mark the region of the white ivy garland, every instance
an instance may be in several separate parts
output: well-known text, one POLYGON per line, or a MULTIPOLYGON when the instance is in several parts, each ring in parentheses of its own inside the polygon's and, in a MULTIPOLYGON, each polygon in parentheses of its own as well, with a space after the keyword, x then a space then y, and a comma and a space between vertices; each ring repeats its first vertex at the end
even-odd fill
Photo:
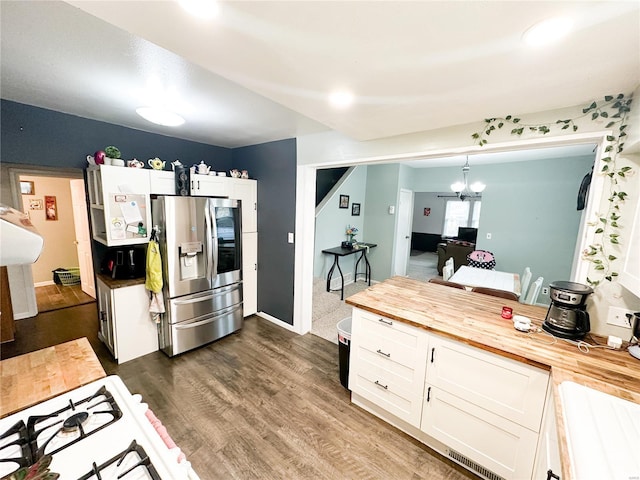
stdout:
POLYGON ((526 131, 546 135, 554 129, 577 131, 579 127, 576 121, 590 116, 591 120, 604 119, 609 120, 605 128, 610 129, 617 133, 606 136, 607 144, 604 150, 605 155, 601 160, 604 164, 600 172, 609 179, 609 207, 606 213, 590 224, 597 227, 595 240, 583 253, 583 259, 593 263, 594 268, 602 277, 598 279, 587 278, 587 282, 592 286, 597 286, 603 278, 610 281, 619 274, 613 270, 612 263, 617 257, 608 250, 608 244, 619 245, 620 213, 620 204, 626 200, 627 193, 618 189, 618 180, 634 172, 628 166, 617 168, 616 163, 617 156, 623 149, 632 97, 621 94, 615 96, 605 96, 602 101, 594 101, 588 106, 582 109, 582 114, 573 118, 557 120, 551 123, 533 124, 523 124, 520 119, 511 115, 501 118, 486 118, 484 128, 480 131, 472 134, 472 138, 481 146, 487 145, 490 134, 508 125, 512 126, 511 134, 520 136, 526 131))

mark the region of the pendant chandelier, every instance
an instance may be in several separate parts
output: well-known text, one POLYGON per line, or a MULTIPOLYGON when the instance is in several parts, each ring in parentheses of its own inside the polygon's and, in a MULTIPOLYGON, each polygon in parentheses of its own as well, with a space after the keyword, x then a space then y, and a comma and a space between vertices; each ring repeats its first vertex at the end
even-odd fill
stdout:
POLYGON ((466 158, 466 162, 462 169, 463 173, 463 182, 457 182, 451 185, 451 190, 455 192, 459 199, 463 201, 468 198, 479 198, 486 187, 485 183, 479 182, 475 182, 470 185, 468 183, 468 173, 470 169, 468 158, 468 155, 466 158))

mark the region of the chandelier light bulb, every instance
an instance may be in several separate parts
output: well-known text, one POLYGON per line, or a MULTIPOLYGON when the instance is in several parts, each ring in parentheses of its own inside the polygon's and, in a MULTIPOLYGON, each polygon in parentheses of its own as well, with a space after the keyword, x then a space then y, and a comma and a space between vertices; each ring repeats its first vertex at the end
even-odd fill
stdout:
POLYGON ((474 182, 474 183, 470 185, 470 189, 474 192, 477 193, 481 193, 486 187, 486 185, 481 182, 474 182))
POLYGON ((455 192, 461 192, 464 188, 465 187, 464 183, 460 182, 457 182, 451 185, 451 190, 455 192))

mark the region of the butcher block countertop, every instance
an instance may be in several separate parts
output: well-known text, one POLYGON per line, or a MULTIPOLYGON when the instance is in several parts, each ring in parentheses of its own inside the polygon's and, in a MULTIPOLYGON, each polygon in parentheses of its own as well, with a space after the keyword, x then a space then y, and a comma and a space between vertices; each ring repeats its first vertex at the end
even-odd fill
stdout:
MULTIPOLYGON (((545 317, 547 308, 521 304, 516 301, 499 298, 455 288, 415 280, 404 277, 394 277, 347 298, 345 302, 361 309, 440 334, 470 345, 549 370, 558 369, 579 374, 615 386, 609 393, 616 395, 616 390, 623 389, 639 395, 635 401, 640 402, 640 362, 629 354, 625 348, 617 351, 603 348, 591 348, 588 353, 583 353, 574 345, 560 339, 556 339, 545 333, 524 333, 514 329, 512 320, 506 320, 501 317, 502 305, 513 307, 513 315, 523 315, 530 318, 534 327, 540 327, 545 317)), ((597 343, 606 345, 606 338, 592 336, 597 343)), ((588 335, 585 341, 595 344, 588 335)))
MULTIPOLYGON (((555 339, 544 332, 533 331, 542 325, 548 308, 521 304, 516 301, 508 300, 441 285, 418 281, 404 277, 394 277, 347 298, 345 302, 361 309, 451 338, 457 341, 546 369, 550 370, 556 408, 556 415, 563 479, 571 480, 570 461, 558 388, 563 381, 571 381, 602 392, 640 404, 640 362, 627 352, 625 343, 620 351, 603 348, 590 348, 588 352, 582 352, 574 345, 560 339, 555 339), (514 315, 523 315, 531 319, 533 329, 530 334, 515 330, 512 321, 501 318, 501 312, 504 305, 512 307, 514 315)), ((588 335, 584 340, 591 344, 606 344, 606 339, 595 335, 588 335)))
POLYGON ((19 356, 0 361, 0 418, 11 414, 106 376, 105 372, 86 338, 82 338, 19 356))

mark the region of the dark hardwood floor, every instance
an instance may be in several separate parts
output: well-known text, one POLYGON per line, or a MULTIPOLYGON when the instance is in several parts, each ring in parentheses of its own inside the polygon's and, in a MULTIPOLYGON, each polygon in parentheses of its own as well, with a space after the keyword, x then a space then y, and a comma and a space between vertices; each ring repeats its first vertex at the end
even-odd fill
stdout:
POLYGON ((33 319, 19 320, 15 345, 1 345, 1 355, 5 358, 84 336, 88 338, 107 373, 119 375, 132 392, 141 394, 187 457, 202 480, 219 479, 402 479, 458 480, 477 477, 391 426, 350 403, 349 392, 341 386, 339 379, 337 345, 311 334, 299 336, 258 317, 248 317, 242 330, 209 345, 173 358, 157 352, 117 365, 96 335, 98 326, 96 304, 89 304, 40 314, 33 319))

